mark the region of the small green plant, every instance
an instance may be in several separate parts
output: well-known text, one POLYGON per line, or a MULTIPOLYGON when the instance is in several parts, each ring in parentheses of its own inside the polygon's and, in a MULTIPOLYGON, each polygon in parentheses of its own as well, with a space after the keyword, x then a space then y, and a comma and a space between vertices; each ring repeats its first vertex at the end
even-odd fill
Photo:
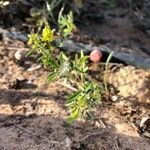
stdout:
MULTIPOLYGON (((26 20, 37 23, 36 24, 37 30, 39 33, 43 27, 49 25, 49 24, 53 24, 54 26, 58 28, 59 27, 61 31, 66 29, 64 29, 66 25, 69 26, 68 30, 72 30, 71 29, 73 26, 73 15, 72 11, 68 12, 68 9, 71 10, 73 9, 72 6, 74 0, 71 1, 67 0, 45 0, 43 5, 38 7, 34 7, 30 9, 30 14, 31 18, 29 18, 26 20), (64 14, 66 15, 63 15, 64 14)), ((77 5, 76 2, 75 5, 77 5)), ((66 31, 65 33, 67 33, 66 31)))
POLYGON ((28 19, 29 20, 35 21, 36 25, 37 29, 38 27, 38 32, 40 32, 43 27, 49 25, 49 23, 53 23, 53 24, 57 25, 57 21, 55 20, 57 20, 54 16, 54 12, 57 8, 57 7, 66 3, 66 0, 65 1, 61 0, 45 0, 43 5, 39 7, 34 7, 30 9, 30 14, 32 18, 28 19))
POLYGON ((73 14, 71 10, 68 15, 63 15, 60 13, 58 20, 59 28, 61 35, 64 35, 62 36, 67 37, 75 27, 75 25, 73 23, 73 14))
MULTIPOLYGON (((62 46, 63 42, 58 42, 58 40, 54 35, 54 30, 51 30, 49 26, 47 26, 43 29, 41 37, 40 35, 34 34, 31 35, 28 42, 31 46, 31 50, 26 54, 30 56, 33 52, 37 52, 39 54, 39 58, 38 61, 41 61, 44 65, 44 66, 50 70, 50 72, 48 76, 48 80, 49 82, 61 79, 67 81, 67 87, 69 87, 72 91, 72 92, 68 97, 66 101, 66 106, 68 106, 70 112, 70 116, 68 118, 68 123, 71 123, 79 117, 90 116, 92 119, 91 114, 91 113, 94 107, 101 101, 101 97, 104 92, 105 87, 107 91, 107 86, 106 84, 104 89, 103 85, 100 85, 95 82, 90 80, 88 74, 88 62, 89 56, 85 56, 82 50, 81 50, 80 54, 76 54, 74 58, 74 59, 67 57, 65 53, 61 52, 57 57, 54 54, 55 48, 58 47, 62 46), (54 43, 58 43, 54 45, 54 43)), ((72 27, 71 27, 63 22, 62 25, 62 34, 63 34, 62 38, 66 37, 71 31, 72 27)), ((110 59, 110 56, 107 62, 107 66, 110 59)), ((62 20, 64 19, 63 17, 62 20)))

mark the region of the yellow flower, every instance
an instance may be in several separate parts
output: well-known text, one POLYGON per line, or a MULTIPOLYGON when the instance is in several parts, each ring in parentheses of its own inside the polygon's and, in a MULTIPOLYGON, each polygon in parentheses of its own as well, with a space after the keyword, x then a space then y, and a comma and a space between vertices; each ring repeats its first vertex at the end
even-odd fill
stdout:
POLYGON ((39 35, 35 34, 31 34, 33 35, 29 35, 29 39, 28 44, 30 45, 36 42, 34 41, 37 41, 37 36, 39 35))
POLYGON ((47 26, 43 29, 42 33, 42 37, 43 41, 47 41, 52 42, 53 40, 53 33, 49 26, 47 26))

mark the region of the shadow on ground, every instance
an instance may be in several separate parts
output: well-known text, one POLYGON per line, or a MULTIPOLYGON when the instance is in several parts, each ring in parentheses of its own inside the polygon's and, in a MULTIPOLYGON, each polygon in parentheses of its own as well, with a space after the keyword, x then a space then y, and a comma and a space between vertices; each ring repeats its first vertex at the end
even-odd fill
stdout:
POLYGON ((149 141, 145 138, 139 136, 137 132, 128 124, 123 120, 119 119, 120 114, 115 114, 113 109, 111 112, 109 107, 105 109, 97 110, 97 113, 99 113, 99 117, 103 116, 103 120, 105 124, 98 122, 87 121, 83 120, 77 121, 70 125, 66 123, 67 114, 66 109, 64 105, 64 96, 67 93, 61 93, 58 96, 54 94, 48 94, 44 92, 37 92, 29 91, 7 90, 1 89, 0 94, 0 149, 11 150, 23 150, 27 149, 34 150, 71 150, 110 150, 108 149, 117 150, 149 150, 150 145, 149 141))
POLYGON ((20 150, 26 149, 35 150, 41 149, 42 150, 47 150, 51 149, 56 150, 66 150, 70 149, 75 150, 110 150, 108 149, 117 150, 148 150, 150 146, 146 140, 141 138, 130 135, 126 135, 126 133, 122 134, 118 133, 114 126, 110 126, 107 129, 103 128, 98 128, 94 127, 91 123, 87 122, 76 121, 74 124, 68 125, 63 118, 56 118, 50 115, 43 115, 39 116, 35 115, 30 116, 18 115, 0 115, 0 149, 11 150, 15 149, 20 150))

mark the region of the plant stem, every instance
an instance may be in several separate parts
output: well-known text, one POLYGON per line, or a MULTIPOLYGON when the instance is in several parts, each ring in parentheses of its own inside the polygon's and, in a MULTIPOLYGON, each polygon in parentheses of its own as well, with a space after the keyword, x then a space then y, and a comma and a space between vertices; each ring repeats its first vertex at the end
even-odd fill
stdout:
POLYGON ((107 59, 105 67, 105 71, 103 79, 104 79, 104 87, 107 94, 108 92, 107 82, 108 74, 108 66, 113 54, 113 52, 111 52, 107 59))
POLYGON ((77 89, 72 86, 71 85, 66 83, 67 82, 59 82, 60 85, 65 87, 73 91, 77 91, 77 89))

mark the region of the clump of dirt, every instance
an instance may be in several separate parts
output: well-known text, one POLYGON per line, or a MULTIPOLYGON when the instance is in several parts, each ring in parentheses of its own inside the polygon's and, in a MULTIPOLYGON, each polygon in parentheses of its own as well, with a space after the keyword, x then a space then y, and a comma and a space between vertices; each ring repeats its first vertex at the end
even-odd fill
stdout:
POLYGON ((127 66, 127 67, 120 68, 119 70, 110 74, 109 82, 115 86, 119 92, 119 96, 120 95, 124 97, 131 97, 129 96, 136 97, 139 101, 140 102, 144 102, 142 103, 149 104, 150 102, 150 71, 146 71, 139 69, 135 69, 135 68, 131 66, 127 66))

